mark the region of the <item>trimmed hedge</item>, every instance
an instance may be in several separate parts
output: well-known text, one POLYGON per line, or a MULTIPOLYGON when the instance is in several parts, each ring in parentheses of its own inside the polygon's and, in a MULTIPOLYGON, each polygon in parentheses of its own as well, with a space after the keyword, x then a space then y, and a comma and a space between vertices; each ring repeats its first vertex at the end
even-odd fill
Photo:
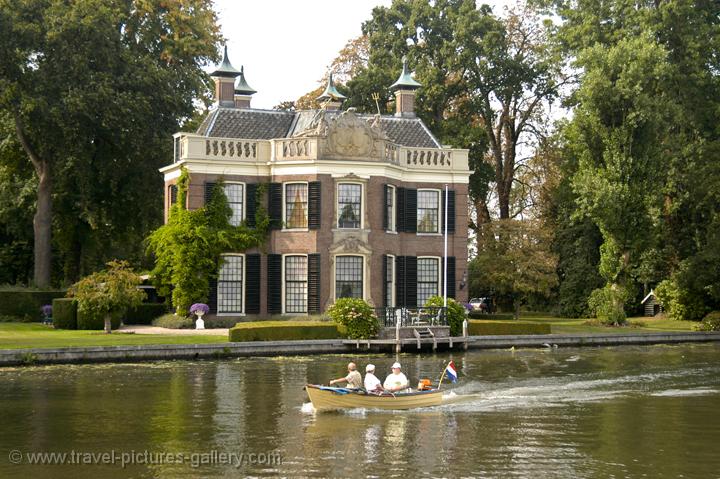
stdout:
POLYGON ((142 303, 136 307, 128 309, 123 319, 123 323, 127 325, 150 325, 154 319, 160 317, 168 312, 167 306, 163 303, 142 303))
POLYGON ((549 324, 540 324, 520 321, 488 320, 484 321, 470 320, 468 327, 468 334, 473 336, 480 335, 518 335, 541 334, 551 334, 551 328, 549 324))
POLYGON ((65 297, 66 291, 53 290, 45 291, 18 288, 14 289, 0 290, 0 315, 14 316, 21 318, 26 318, 32 321, 42 321, 41 306, 52 303, 54 299, 65 297))
POLYGON ((260 321, 254 322, 239 323, 234 327, 229 330, 229 342, 289 340, 320 339, 334 339, 342 337, 336 325, 328 322, 310 321, 260 321))
POLYGON ((482 313, 479 311, 468 311, 468 318, 472 319, 485 320, 514 320, 514 315, 510 313, 497 314, 497 313, 492 314, 482 313))
MULTIPOLYGON (((104 330, 104 317, 102 314, 90 313, 83 313, 78 310, 77 315, 77 330, 104 330)), ((111 329, 118 329, 121 323, 121 315, 116 313, 111 315, 111 329)))
POLYGON ((57 298, 52 301, 53 311, 53 325, 55 329, 71 329, 73 330, 77 329, 77 301, 72 298, 57 298))

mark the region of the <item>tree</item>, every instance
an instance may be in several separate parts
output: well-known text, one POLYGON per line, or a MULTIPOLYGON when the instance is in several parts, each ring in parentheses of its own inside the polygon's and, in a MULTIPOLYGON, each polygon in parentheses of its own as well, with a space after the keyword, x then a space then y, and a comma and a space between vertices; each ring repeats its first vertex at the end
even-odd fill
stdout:
POLYGON ((170 157, 167 137, 178 128, 180 118, 192 116, 193 101, 206 95, 210 81, 200 67, 217 58, 216 47, 221 38, 209 0, 158 1, 84 0, 72 2, 49 0, 10 0, 0 5, 0 110, 11 117, 15 135, 37 177, 37 197, 34 221, 34 283, 47 287, 51 281, 53 244, 65 254, 66 271, 70 277, 80 275, 88 248, 101 258, 123 243, 138 244, 147 229, 161 220, 157 214, 129 216, 126 211, 140 211, 161 198, 161 187, 154 179, 158 167, 170 157), (58 232, 57 242, 53 240, 53 224, 58 232), (63 221, 52 220, 58 214, 63 221))
POLYGON ((93 274, 84 278, 72 286, 69 292, 71 296, 75 297, 78 303, 78 311, 85 314, 98 315, 104 317, 104 329, 106 333, 111 334, 111 314, 122 314, 130 308, 139 305, 145 297, 145 292, 138 288, 143 280, 130 269, 128 262, 118 261, 112 261, 107 264, 107 269, 93 274))

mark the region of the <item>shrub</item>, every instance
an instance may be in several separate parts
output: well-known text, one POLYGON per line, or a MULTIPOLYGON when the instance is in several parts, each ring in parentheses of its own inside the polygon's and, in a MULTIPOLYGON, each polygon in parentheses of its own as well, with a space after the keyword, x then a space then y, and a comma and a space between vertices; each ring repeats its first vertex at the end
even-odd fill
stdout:
POLYGON ((194 321, 190 318, 185 317, 176 315, 171 313, 168 313, 153 320, 152 325, 154 326, 171 329, 190 329, 194 328, 194 321))
POLYGON ((594 290, 590 295, 588 302, 588 306, 597 319, 607 325, 623 325, 626 321, 626 316, 623 305, 628 298, 628 294, 622 287, 615 285, 606 285, 605 287, 594 290))
POLYGON ((26 288, 13 288, 0 290, 0 314, 10 316, 21 318, 26 321, 40 321, 42 317, 41 307, 52 302, 56 298, 60 298, 65 296, 65 292, 53 290, 49 291, 34 290, 26 288))
POLYGON ((345 327, 347 332, 347 337, 353 339, 368 339, 377 335, 379 328, 379 321, 373 310, 367 302, 361 299, 355 298, 339 298, 327 311, 327 315, 336 323, 345 327))
POLYGON ((483 313, 479 311, 472 311, 467 314, 470 319, 495 320, 514 320, 514 314, 491 314, 483 313))
MULTIPOLYGON (((466 317, 466 309, 463 304, 456 302, 453 298, 448 298, 446 318, 449 326, 450 326, 450 334, 453 336, 458 336, 462 335, 463 323, 466 317)), ((443 307, 444 303, 444 298, 439 296, 433 296, 428 299, 424 305, 424 307, 443 307)))
POLYGON ((549 324, 541 324, 519 321, 499 321, 491 320, 487 321, 471 320, 468 326, 468 335, 518 335, 541 334, 551 334, 551 328, 549 324))
POLYGON ((658 300, 662 305, 666 313, 668 318, 675 320, 700 320, 707 311, 703 299, 680 287, 672 278, 661 282, 654 290, 658 300))
POLYGON ((55 329, 70 329, 72 330, 77 329, 77 302, 71 298, 57 298, 53 300, 53 325, 55 329))
MULTIPOLYGON (((77 319, 77 330, 104 330, 106 325, 105 321, 106 317, 106 314, 90 310, 82 311, 78 304, 77 319)), ((122 314, 118 311, 109 314, 110 324, 111 329, 118 329, 121 324, 122 314)))
POLYGON ((256 322, 239 323, 229 331, 229 342, 289 340, 320 339, 334 339, 342 337, 338 329, 338 326, 330 322, 310 321, 260 321, 256 322))
POLYGON ((699 331, 720 331, 720 311, 714 311, 707 314, 700 323, 694 325, 693 329, 699 331))
POLYGON ((123 323, 129 325, 150 325, 154 319, 160 317, 168 312, 167 307, 164 303, 142 303, 128 309, 124 316, 123 323))
MULTIPOLYGON (((205 328, 207 329, 230 328, 234 327, 238 322, 238 317, 233 317, 216 316, 214 317, 203 317, 205 328)), ((191 319, 195 322, 195 316, 191 319)))

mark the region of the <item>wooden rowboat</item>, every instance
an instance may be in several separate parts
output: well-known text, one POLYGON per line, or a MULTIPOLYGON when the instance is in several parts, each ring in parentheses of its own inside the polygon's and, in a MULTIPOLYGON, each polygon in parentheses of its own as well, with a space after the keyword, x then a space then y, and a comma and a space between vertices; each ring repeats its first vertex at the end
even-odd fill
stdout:
POLYGON ((436 406, 442 403, 442 392, 436 389, 406 393, 386 394, 381 395, 369 394, 363 391, 344 388, 337 388, 314 385, 306 385, 305 389, 315 409, 319 411, 323 410, 357 408, 371 408, 397 410, 436 406))

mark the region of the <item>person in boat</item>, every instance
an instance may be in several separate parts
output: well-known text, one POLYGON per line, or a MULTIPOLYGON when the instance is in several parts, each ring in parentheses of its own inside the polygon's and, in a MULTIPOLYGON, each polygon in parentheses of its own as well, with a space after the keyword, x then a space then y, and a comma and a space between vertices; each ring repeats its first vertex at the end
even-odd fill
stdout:
POLYGON ((400 363, 396 362, 391 366, 392 373, 388 375, 384 382, 383 387, 386 391, 391 392, 400 392, 404 391, 409 387, 409 383, 407 378, 401 371, 401 367, 400 363))
POLYGON ((348 388, 358 388, 358 389, 363 387, 363 383, 361 375, 357 370, 355 363, 351 362, 348 365, 348 374, 347 376, 332 380, 329 383, 331 386, 338 383, 346 382, 348 388))
POLYGON ((368 393, 379 393, 383 391, 382 385, 379 379, 374 374, 375 370, 375 366, 372 364, 368 364, 366 367, 366 373, 364 381, 364 385, 365 389, 368 393))

